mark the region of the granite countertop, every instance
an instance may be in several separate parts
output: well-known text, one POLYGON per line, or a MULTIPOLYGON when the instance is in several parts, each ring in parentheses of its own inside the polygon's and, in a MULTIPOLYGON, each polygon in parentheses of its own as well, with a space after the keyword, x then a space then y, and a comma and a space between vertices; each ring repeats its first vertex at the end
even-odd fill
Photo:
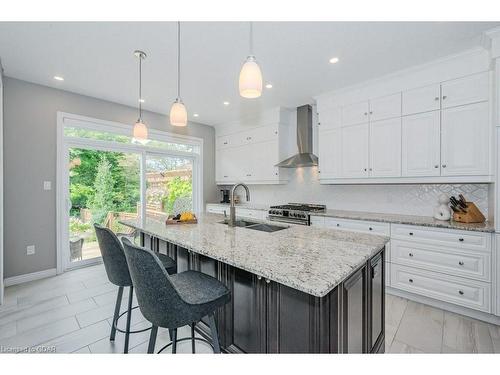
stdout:
POLYGON ((437 220, 432 217, 411 215, 389 214, 357 211, 337 210, 328 209, 325 213, 313 213, 310 215, 317 216, 332 217, 336 218, 356 220, 363 220, 381 222, 412 225, 434 227, 461 230, 485 232, 494 232, 495 230, 494 223, 488 221, 484 223, 462 223, 451 221, 445 221, 437 220))
POLYGON ((138 221, 122 221, 122 223, 192 251, 309 294, 319 297, 325 296, 368 259, 385 246, 389 239, 385 237, 330 229, 293 225, 277 232, 269 233, 239 227, 231 228, 221 223, 222 215, 204 213, 198 216, 198 224, 172 225, 167 226, 164 222, 151 219, 147 219, 144 225, 138 221))

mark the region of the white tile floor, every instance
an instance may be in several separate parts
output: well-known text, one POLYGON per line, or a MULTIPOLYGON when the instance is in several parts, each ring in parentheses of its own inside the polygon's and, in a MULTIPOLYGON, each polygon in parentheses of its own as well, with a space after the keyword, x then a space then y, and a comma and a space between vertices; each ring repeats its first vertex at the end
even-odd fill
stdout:
MULTIPOLYGON (((0 352, 13 347, 20 349, 39 346, 54 347, 57 353, 120 353, 123 349, 123 334, 118 333, 114 343, 108 341, 117 288, 108 282, 103 265, 98 265, 69 272, 62 275, 33 282, 5 288, 5 304, 0 307, 0 352)), ((386 302, 386 353, 500 353, 500 327, 393 296, 388 295, 386 302)), ((149 330, 142 333, 130 335, 130 353, 146 353, 149 330)), ((138 329, 150 326, 136 309, 132 321, 133 328, 138 329)), ((159 329, 156 351, 167 343, 169 339, 167 330, 159 329)), ((178 344, 178 352, 191 353, 190 341, 178 344)), ((211 348, 206 344, 197 342, 197 352, 210 354, 211 348)), ((179 329, 179 337, 189 336, 189 328, 179 329)), ((125 309, 127 298, 125 293, 121 309, 125 309)))

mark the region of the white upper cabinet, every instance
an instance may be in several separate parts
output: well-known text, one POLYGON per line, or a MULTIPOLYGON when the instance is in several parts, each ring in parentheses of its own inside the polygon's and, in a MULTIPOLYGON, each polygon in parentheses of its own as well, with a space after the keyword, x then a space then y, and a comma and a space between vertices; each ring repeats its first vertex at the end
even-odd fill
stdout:
POLYGON ((326 128, 333 128, 340 127, 342 122, 341 119, 342 114, 341 107, 333 107, 335 108, 330 108, 322 110, 318 115, 318 124, 321 129, 326 128))
POLYGON ((397 177, 401 176, 401 117, 387 120, 378 121, 370 123, 370 135, 369 133, 370 144, 369 148, 370 152, 370 176, 375 177, 397 177))
POLYGON ((489 107, 488 102, 479 103, 444 109, 442 112, 441 134, 442 142, 441 151, 442 175, 447 176, 470 175, 482 175, 489 174, 489 144, 490 124, 489 107))
POLYGON ((271 181, 278 178, 279 172, 279 168, 274 166, 280 162, 278 152, 278 140, 273 140, 259 143, 249 146, 250 148, 245 156, 249 161, 249 169, 244 177, 250 181, 271 181))
POLYGON ((401 93, 396 93, 398 94, 394 94, 370 100, 369 105, 370 109, 369 113, 370 121, 376 121, 380 120, 393 118, 401 116, 401 93))
POLYGON ((365 100, 364 102, 356 103, 344 106, 343 106, 341 111, 342 125, 345 126, 363 123, 367 123, 369 120, 369 102, 365 100))
POLYGON ((319 154, 318 152, 320 178, 335 178, 340 176, 341 144, 341 128, 323 130, 321 127, 319 134, 318 141, 319 154))
POLYGON ((482 73, 476 74, 462 78, 449 81, 442 83, 441 91, 442 97, 442 108, 446 108, 484 101, 487 101, 489 97, 489 72, 484 72, 482 73))
POLYGON ((369 145, 369 124, 360 124, 341 128, 341 175, 345 178, 353 178, 368 177, 369 174, 368 169, 368 159, 369 155, 368 151, 369 145))
POLYGON ((435 176, 440 176, 440 110, 402 117, 402 177, 435 176))
POLYGON ((440 110, 440 84, 436 84, 405 91, 402 94, 402 112, 403 116, 408 115, 436 110, 440 110))

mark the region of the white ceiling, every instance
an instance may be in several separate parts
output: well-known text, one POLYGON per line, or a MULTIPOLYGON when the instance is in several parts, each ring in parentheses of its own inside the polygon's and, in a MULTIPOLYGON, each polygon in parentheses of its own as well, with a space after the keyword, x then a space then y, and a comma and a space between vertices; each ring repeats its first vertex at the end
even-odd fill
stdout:
MULTIPOLYGON (((191 120, 212 125, 228 121, 279 105, 293 107, 311 102, 313 96, 464 50, 479 45, 483 31, 500 25, 500 23, 462 22, 415 23, 363 22, 259 22, 254 25, 254 51, 262 69, 265 82, 271 82, 274 87, 264 92, 261 98, 252 100, 240 98, 238 92, 238 76, 240 67, 248 52, 248 22, 189 22, 182 24, 182 95, 191 120), (341 61, 333 66, 327 60, 337 55, 341 61), (227 107, 222 104, 226 100, 232 103, 227 107), (191 117, 195 113, 200 113, 198 118, 191 117)), ((133 54, 134 49, 141 49, 149 55, 143 66, 143 95, 146 109, 167 114, 176 94, 176 24, 172 22, 101 23, 12 23, 2 22, 0 26, 0 55, 7 76, 133 106, 137 105, 137 61, 133 54), (64 76, 65 82, 54 81, 53 75, 64 76)))

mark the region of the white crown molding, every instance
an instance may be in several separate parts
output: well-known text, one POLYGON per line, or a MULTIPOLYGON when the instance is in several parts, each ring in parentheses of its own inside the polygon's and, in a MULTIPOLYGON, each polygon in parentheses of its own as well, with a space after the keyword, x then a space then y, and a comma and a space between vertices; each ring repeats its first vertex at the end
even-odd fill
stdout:
POLYGON ((37 280, 54 276, 56 276, 56 268, 51 268, 53 269, 49 269, 37 272, 11 277, 4 279, 4 283, 5 287, 24 283, 37 280))

